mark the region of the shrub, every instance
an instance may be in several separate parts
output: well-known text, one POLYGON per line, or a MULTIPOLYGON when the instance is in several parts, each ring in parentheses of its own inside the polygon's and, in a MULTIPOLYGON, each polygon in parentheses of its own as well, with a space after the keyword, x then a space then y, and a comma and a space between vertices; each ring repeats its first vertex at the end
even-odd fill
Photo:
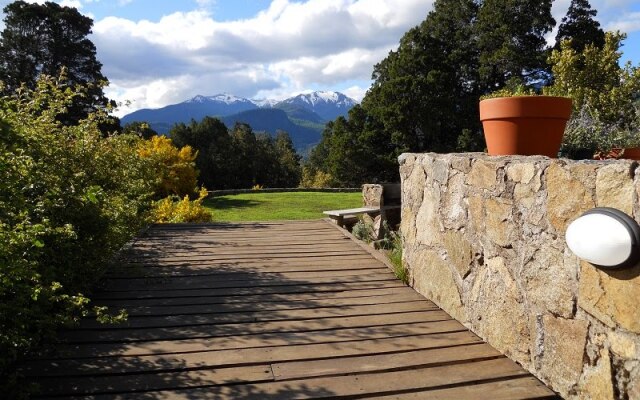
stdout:
POLYGON ((198 199, 190 201, 188 195, 181 199, 177 196, 171 196, 163 199, 156 202, 152 211, 152 220, 157 223, 172 223, 185 222, 200 223, 212 221, 212 215, 206 208, 202 206, 202 202, 208 195, 207 191, 203 186, 200 190, 198 199))
POLYGON ((319 170, 315 170, 306 166, 302 170, 302 177, 300 187, 305 188, 327 188, 335 186, 335 179, 328 173, 319 170))
POLYGON ((52 336, 58 326, 70 323, 91 312, 105 317, 104 308, 91 308, 88 296, 92 286, 108 267, 111 256, 145 224, 153 190, 153 169, 135 150, 139 139, 128 135, 104 137, 98 126, 108 118, 105 111, 94 112, 74 126, 64 126, 56 119, 80 92, 79 88, 65 86, 66 78, 62 76, 57 79, 42 77, 34 91, 22 88, 10 96, 0 98, 0 280, 0 385, 8 398, 15 395, 7 385, 11 380, 13 365, 19 358, 38 349, 38 345, 52 336))
POLYGON ((191 195, 195 193, 198 173, 195 168, 195 161, 197 154, 189 145, 185 146, 179 149, 173 145, 172 140, 163 136, 153 136, 149 139, 140 141, 138 147, 138 154, 142 157, 150 160, 154 167, 158 176, 155 189, 157 197, 163 197, 175 195, 180 196, 191 195))

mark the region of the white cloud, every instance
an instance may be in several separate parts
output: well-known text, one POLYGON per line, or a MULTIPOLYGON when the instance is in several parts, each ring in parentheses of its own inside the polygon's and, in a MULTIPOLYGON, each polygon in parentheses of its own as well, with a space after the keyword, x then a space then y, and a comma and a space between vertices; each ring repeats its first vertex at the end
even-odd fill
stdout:
POLYGON ((609 30, 618 30, 624 32, 628 34, 633 32, 640 31, 640 12, 634 12, 625 14, 618 19, 612 21, 607 24, 606 29, 609 30))
POLYGON ((431 2, 422 0, 310 0, 303 3, 284 0, 273 0, 268 8, 249 19, 224 22, 216 21, 211 13, 201 8, 188 12, 178 12, 165 16, 158 21, 133 21, 122 18, 110 17, 95 22, 92 39, 96 45, 99 59, 104 63, 103 71, 112 83, 107 92, 118 100, 133 100, 133 108, 156 107, 183 100, 198 94, 213 94, 225 91, 248 97, 291 95, 314 86, 330 88, 344 81, 362 82, 351 90, 356 94, 367 90, 356 87, 368 86, 373 65, 385 57, 389 50, 396 47, 403 33, 423 20, 431 8, 431 2))
POLYGON ((343 92, 343 93, 349 97, 350 97, 360 102, 364 97, 369 88, 365 88, 358 86, 352 86, 348 88, 341 91, 343 92))
POLYGON ((80 0, 62 0, 60 3, 61 6, 66 7, 70 7, 75 8, 79 10, 82 8, 82 4, 80 0))

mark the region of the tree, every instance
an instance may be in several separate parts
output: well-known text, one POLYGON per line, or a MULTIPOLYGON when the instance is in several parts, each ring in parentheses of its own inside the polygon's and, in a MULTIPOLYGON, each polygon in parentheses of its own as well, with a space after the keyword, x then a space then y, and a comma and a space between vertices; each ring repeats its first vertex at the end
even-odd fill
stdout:
POLYGON ((373 84, 362 103, 363 109, 381 124, 381 128, 388 133, 396 149, 396 155, 406 151, 450 151, 456 149, 457 137, 465 128, 478 129, 476 103, 478 89, 477 56, 473 23, 477 14, 477 5, 473 0, 435 1, 434 9, 420 25, 410 30, 402 37, 398 50, 390 53, 388 57, 374 67, 373 84))
POLYGON ((231 138, 225 125, 218 118, 206 117, 199 123, 193 120, 187 125, 183 123, 177 124, 170 130, 169 135, 176 146, 181 147, 188 145, 198 152, 196 159, 196 167, 200 172, 200 184, 210 189, 224 189, 236 187, 232 177, 230 158, 233 152, 231 138))
POLYGON ((556 23, 551 14, 551 0, 484 0, 479 10, 476 28, 478 38, 479 60, 479 71, 485 93, 489 93, 501 88, 510 80, 517 78, 526 83, 536 80, 545 80, 548 74, 546 60, 548 53, 544 35, 550 31, 556 23))
POLYGON ((277 157, 277 165, 279 166, 279 170, 275 177, 275 181, 272 185, 275 187, 297 187, 301 179, 301 168, 300 166, 301 156, 296 153, 293 143, 287 132, 281 131, 277 131, 274 142, 275 153, 277 157))
MULTIPOLYGON (((7 5, 4 9, 5 15, 5 28, 0 37, 0 79, 5 83, 4 94, 14 93, 23 83, 30 89, 34 89, 38 78, 42 75, 59 76, 64 68, 64 82, 71 86, 79 85, 85 89, 84 96, 77 96, 65 112, 57 118, 67 125, 75 123, 97 109, 112 105, 104 94, 102 88, 108 82, 101 70, 102 64, 96 59, 96 48, 88 38, 93 24, 93 20, 82 15, 74 8, 64 7, 52 2, 47 2, 43 4, 29 3, 20 0, 7 5)), ((114 128, 105 122, 104 127, 114 128)))
POLYGON ((599 48, 603 47, 605 43, 605 33, 600 27, 599 22, 594 19, 597 15, 597 11, 591 8, 588 0, 572 0, 566 16, 562 20, 556 36, 556 43, 554 48, 557 50, 561 49, 560 45, 563 40, 571 40, 571 46, 576 52, 581 53, 587 44, 592 44, 599 48))
POLYGON ((155 189, 155 193, 158 198, 162 198, 173 195, 182 196, 194 195, 197 190, 196 184, 198 172, 195 168, 195 160, 197 155, 189 145, 185 146, 179 149, 173 144, 171 139, 161 136, 156 135, 147 140, 140 141, 138 148, 138 153, 142 158, 150 160, 158 176, 158 181, 155 189))
POLYGON ((148 123, 144 122, 139 122, 135 122, 127 123, 122 129, 122 133, 127 134, 132 134, 137 136, 143 139, 150 139, 159 134, 155 130, 150 127, 148 123))

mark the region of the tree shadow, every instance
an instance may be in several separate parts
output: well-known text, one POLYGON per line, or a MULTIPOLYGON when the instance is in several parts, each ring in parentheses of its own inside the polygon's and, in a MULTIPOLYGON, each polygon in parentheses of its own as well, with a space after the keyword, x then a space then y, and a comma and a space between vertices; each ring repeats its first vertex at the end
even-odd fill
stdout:
MULTIPOLYGON (((76 328, 60 331, 61 342, 39 357, 24 363, 22 371, 41 388, 40 396, 51 397, 107 395, 117 398, 157 399, 166 397, 168 391, 181 398, 205 399, 234 398, 283 399, 302 397, 330 398, 336 394, 327 389, 277 383, 271 366, 278 362, 358 355, 358 346, 379 341, 387 341, 388 351, 407 351, 417 346, 393 347, 392 339, 425 333, 421 323, 428 317, 437 324, 450 318, 424 306, 425 302, 407 294, 403 299, 396 295, 404 286, 373 260, 351 255, 355 270, 335 268, 337 257, 320 257, 305 255, 288 256, 295 232, 285 236, 272 252, 255 233, 245 237, 248 225, 271 239, 270 230, 279 224, 203 224, 191 227, 182 225, 154 226, 119 257, 123 264, 109 275, 94 296, 95 304, 127 309, 129 321, 116 325, 101 325, 91 318, 84 319, 76 328)), ((328 248, 341 245, 343 238, 323 239, 328 248)), ((452 330, 443 325, 441 332, 452 330)))
POLYGON ((264 202, 258 200, 240 199, 236 198, 220 197, 211 197, 204 200, 203 204, 205 207, 212 208, 216 210, 242 209, 246 209, 255 207, 260 205, 264 202))

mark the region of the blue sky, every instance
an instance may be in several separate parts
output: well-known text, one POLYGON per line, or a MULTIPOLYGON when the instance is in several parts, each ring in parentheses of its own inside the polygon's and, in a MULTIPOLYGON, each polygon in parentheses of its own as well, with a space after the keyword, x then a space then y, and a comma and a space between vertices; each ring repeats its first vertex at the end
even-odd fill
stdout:
MULTIPOLYGON (((99 59, 103 64, 103 72, 111 82, 106 91, 108 96, 129 105, 122 106, 117 114, 122 115, 140 108, 154 108, 183 101, 199 94, 212 95, 224 92, 250 98, 268 98, 281 99, 310 90, 338 90, 360 101, 368 88, 373 66, 396 48, 403 33, 423 20, 431 9, 433 0, 54 0, 61 4, 75 7, 95 20, 91 39, 96 45, 99 59)), ((623 59, 640 66, 640 0, 590 0, 604 29, 625 31, 628 35, 623 50, 623 59)), ((566 12, 571 0, 554 0, 552 12, 558 24, 566 12)), ((12 0, 0 0, 1 8, 12 0)), ((555 37, 555 32, 549 35, 550 40, 555 37)), ((27 0, 41 3, 45 0, 27 0)))

